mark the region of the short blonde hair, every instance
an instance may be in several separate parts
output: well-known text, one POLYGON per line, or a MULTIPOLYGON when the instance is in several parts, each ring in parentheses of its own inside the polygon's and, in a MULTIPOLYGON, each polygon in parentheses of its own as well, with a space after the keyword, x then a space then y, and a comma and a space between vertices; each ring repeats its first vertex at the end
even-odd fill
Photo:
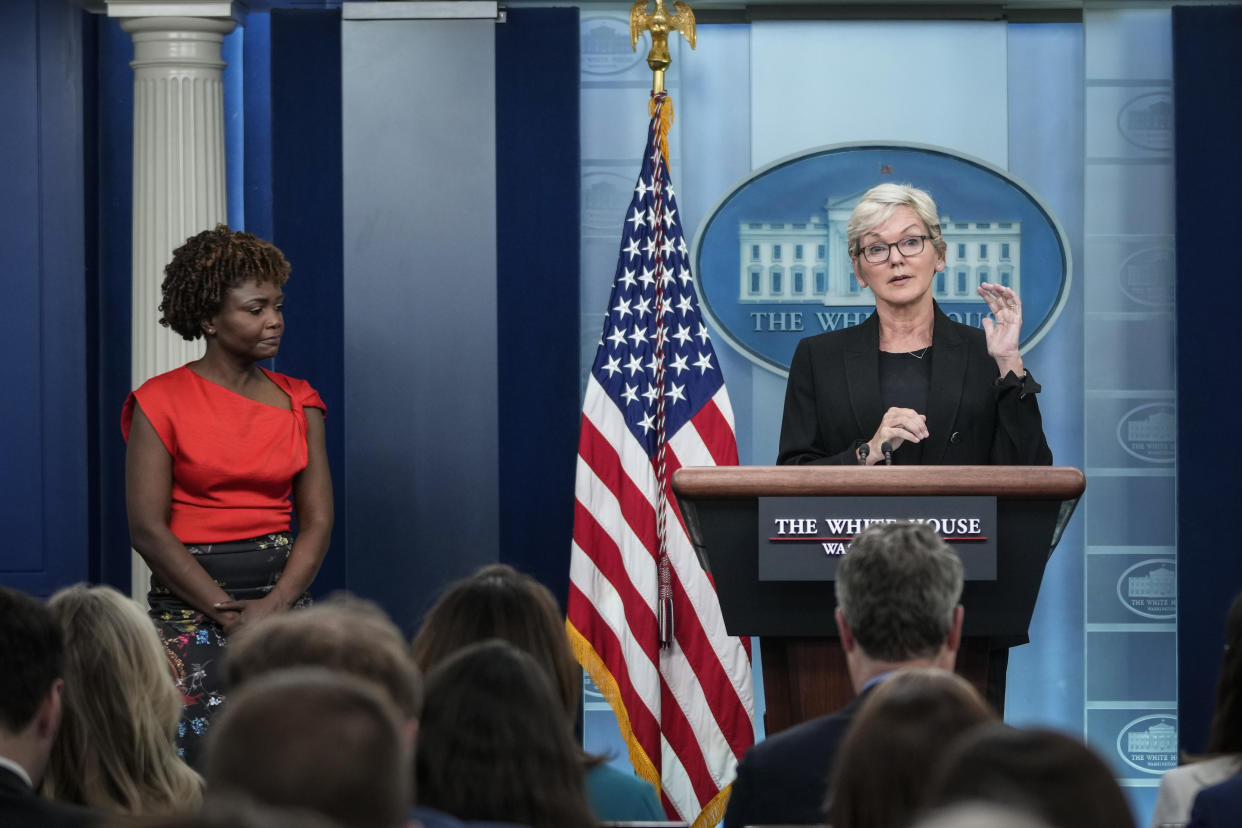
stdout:
POLYGON ((903 206, 912 209, 927 228, 929 238, 938 254, 944 256, 947 244, 943 240, 936 204, 929 193, 908 184, 883 183, 875 186, 865 192, 851 214, 847 227, 847 245, 852 258, 861 252, 860 238, 888 220, 896 209, 903 206))
POLYGON ((55 798, 89 806, 109 814, 144 815, 195 811, 201 801, 201 779, 177 754, 173 739, 183 704, 155 626, 140 606, 111 587, 80 584, 60 590, 49 599, 48 606, 62 628, 65 644, 63 716, 44 780, 44 791, 55 798))

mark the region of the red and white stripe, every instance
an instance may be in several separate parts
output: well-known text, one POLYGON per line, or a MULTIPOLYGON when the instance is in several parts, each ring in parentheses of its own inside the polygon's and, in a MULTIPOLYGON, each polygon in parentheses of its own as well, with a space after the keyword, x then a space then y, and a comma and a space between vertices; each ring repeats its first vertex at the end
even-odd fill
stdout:
MULTIPOLYGON (((754 740, 754 710, 749 641, 727 635, 712 581, 700 566, 670 492, 673 510, 667 525, 667 548, 671 564, 675 641, 671 648, 659 648, 656 608, 658 595, 657 481, 655 467, 602 386, 591 375, 584 404, 579 451, 567 626, 577 656, 614 708, 636 772, 659 787, 668 816, 708 827, 721 819, 738 760, 754 740)), ((736 465, 737 455, 733 416, 725 387, 668 440, 665 459, 669 475, 680 466, 736 465)))

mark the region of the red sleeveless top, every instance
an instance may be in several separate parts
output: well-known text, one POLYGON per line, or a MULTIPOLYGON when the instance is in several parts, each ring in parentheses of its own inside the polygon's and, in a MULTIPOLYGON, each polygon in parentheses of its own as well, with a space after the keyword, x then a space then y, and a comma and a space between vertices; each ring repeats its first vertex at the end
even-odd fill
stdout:
POLYGON ((290 529, 292 480, 308 462, 306 407, 325 409, 322 399, 306 381, 260 369, 290 397, 291 411, 251 400, 199 376, 186 365, 150 379, 126 398, 121 417, 122 432, 128 441, 135 403, 141 407, 173 460, 170 529, 185 544, 204 544, 249 538, 290 529))

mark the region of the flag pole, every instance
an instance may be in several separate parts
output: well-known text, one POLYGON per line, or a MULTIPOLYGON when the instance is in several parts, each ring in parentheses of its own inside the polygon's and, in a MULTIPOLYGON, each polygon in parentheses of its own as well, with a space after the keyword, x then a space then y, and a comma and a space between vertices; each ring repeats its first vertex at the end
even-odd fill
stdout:
MULTIPOLYGON (((663 204, 667 195, 659 184, 657 175, 653 195, 653 204, 655 243, 655 270, 658 275, 655 286, 655 376, 653 385, 656 395, 656 473, 658 493, 657 508, 657 625, 660 650, 669 651, 675 639, 671 564, 668 553, 667 534, 670 509, 665 416, 665 348, 667 336, 664 320, 667 303, 663 288, 666 283, 662 233, 663 204)), ((679 30, 694 49, 696 40, 695 18, 689 6, 679 0, 674 3, 674 13, 669 15, 663 0, 655 0, 655 11, 647 12, 649 0, 636 0, 630 11, 631 47, 636 49, 638 39, 643 31, 650 31, 653 42, 646 61, 654 73, 651 100, 651 115, 659 124, 656 134, 656 146, 651 148, 655 164, 663 163, 667 174, 668 157, 667 134, 672 122, 672 104, 664 89, 665 71, 672 62, 667 43, 670 32, 679 30)))
POLYGON ((683 1, 637 0, 631 6, 630 29, 633 48, 644 30, 653 33, 648 63, 655 74, 649 104, 651 117, 638 176, 623 229, 606 319, 586 387, 575 479, 575 509, 566 628, 576 656, 613 708, 636 772, 656 787, 668 816, 705 828, 719 824, 731 789, 728 781, 744 751, 754 742, 754 705, 749 641, 728 635, 711 576, 701 567, 679 515, 669 479, 678 466, 736 465, 738 459, 733 413, 716 354, 701 315, 690 267, 690 254, 669 172, 668 134, 672 121, 672 102, 664 87, 670 60, 667 37, 675 30, 695 46, 694 15, 683 1))

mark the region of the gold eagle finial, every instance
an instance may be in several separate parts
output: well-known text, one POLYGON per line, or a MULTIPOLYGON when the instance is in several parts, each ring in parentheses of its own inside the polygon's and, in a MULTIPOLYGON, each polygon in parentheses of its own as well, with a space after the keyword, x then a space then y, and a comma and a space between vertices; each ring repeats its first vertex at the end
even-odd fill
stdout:
POLYGON ((650 0, 636 0, 630 11, 630 29, 632 48, 636 48, 637 42, 643 31, 651 31, 652 46, 646 61, 655 74, 654 92, 663 92, 663 76, 671 61, 668 45, 668 36, 671 31, 680 31, 693 50, 696 42, 696 31, 694 13, 687 4, 678 0, 673 4, 674 12, 671 16, 665 6, 664 0, 655 0, 655 9, 648 14, 647 8, 650 0))

